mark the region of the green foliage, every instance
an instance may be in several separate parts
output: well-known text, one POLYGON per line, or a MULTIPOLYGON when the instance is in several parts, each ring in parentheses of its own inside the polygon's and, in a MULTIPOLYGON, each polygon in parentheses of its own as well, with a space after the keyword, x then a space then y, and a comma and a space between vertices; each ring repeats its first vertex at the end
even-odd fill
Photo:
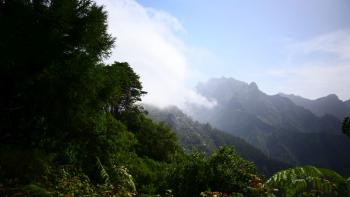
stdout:
POLYGON ((2 143, 17 143, 27 147, 36 146, 54 149, 61 145, 56 141, 70 139, 74 140, 81 130, 89 129, 90 115, 98 109, 93 104, 98 99, 95 94, 99 84, 96 72, 102 65, 98 66, 100 59, 108 54, 114 40, 106 32, 106 13, 99 7, 90 1, 69 0, 39 1, 16 1, 1 1, 0 6, 0 21, 3 30, 0 34, 0 51, 2 55, 0 62, 0 71, 1 89, 4 96, 1 97, 1 112, 8 114, 1 119, 1 134, 0 139, 2 143))
POLYGON ((200 192, 204 191, 208 189, 208 179, 207 174, 208 164, 207 159, 202 153, 196 152, 189 156, 169 170, 168 174, 169 182, 169 187, 174 189, 175 196, 189 196, 187 197, 195 196, 199 196, 200 192))
POLYGON ((119 194, 124 194, 128 193, 130 196, 135 193, 136 193, 136 187, 133 178, 129 173, 127 168, 123 166, 119 166, 121 167, 115 167, 114 172, 115 170, 116 175, 113 181, 113 185, 115 185, 115 190, 117 190, 119 194))
POLYGON ((33 196, 44 197, 48 197, 53 196, 53 193, 49 192, 45 189, 37 185, 34 184, 30 184, 23 187, 23 195, 33 196))
POLYGON ((330 170, 317 168, 312 166, 306 166, 304 167, 300 167, 284 170, 279 172, 274 175, 265 183, 265 187, 267 187, 277 191, 276 192, 278 196, 284 196, 288 197, 297 196, 344 196, 350 193, 346 186, 346 182, 344 178, 335 172, 330 170))
POLYGON ((0 1, 0 22, 2 26, 0 33, 0 87, 3 95, 0 99, 0 157, 0 185, 8 190, 15 188, 23 189, 25 185, 31 184, 61 195, 69 194, 77 196, 109 195, 127 192, 134 193, 139 186, 140 191, 154 194, 159 192, 158 184, 164 177, 162 169, 178 155, 182 155, 182 150, 176 143, 175 135, 165 126, 154 123, 145 117, 137 104, 144 92, 138 76, 127 63, 116 62, 110 65, 101 64, 103 58, 108 56, 114 40, 107 32, 106 14, 102 7, 98 6, 90 0, 47 0, 27 1, 18 0, 10 1, 0 1))
POLYGON ((99 158, 97 156, 96 161, 97 166, 99 173, 100 171, 100 177, 103 179, 104 183, 111 185, 111 182, 110 177, 107 171, 103 165, 102 164, 99 158))
POLYGON ((160 161, 165 161, 169 162, 174 160, 177 155, 182 155, 182 149, 177 143, 176 139, 176 135, 167 127, 163 124, 159 124, 155 123, 144 115, 144 114, 132 112, 125 112, 120 117, 123 123, 129 128, 127 129, 133 132, 138 142, 136 146, 136 152, 141 156, 148 157, 155 160, 160 161))
POLYGON ((184 148, 185 152, 190 153, 194 148, 208 155, 210 154, 221 146, 233 146, 240 156, 247 160, 252 161, 256 164, 257 172, 262 175, 269 176, 280 170, 289 167, 285 163, 275 161, 268 157, 259 150, 244 140, 238 137, 214 128, 209 123, 205 124, 194 121, 188 116, 181 111, 181 110, 174 106, 161 109, 151 105, 143 105, 146 110, 149 117, 158 122, 163 122, 173 130, 176 134, 179 144, 184 148))
POLYGON ((27 184, 31 181, 36 180, 43 179, 50 173, 53 155, 48 155, 42 150, 37 149, 27 150, 20 147, 7 145, 0 145, 0 183, 12 185, 18 184, 27 184))
POLYGON ((55 174, 53 175, 52 180, 53 178, 53 183, 51 187, 49 188, 54 191, 57 196, 71 195, 72 196, 97 196, 97 193, 94 186, 91 182, 88 176, 87 176, 82 172, 71 167, 62 167, 58 169, 57 169, 55 174))
POLYGON ((103 190, 104 195, 108 195, 127 196, 131 196, 136 193, 136 189, 133 177, 128 173, 128 169, 126 167, 122 166, 116 167, 118 166, 114 166, 111 172, 112 177, 109 174, 98 158, 97 157, 97 162, 98 168, 100 172, 100 176, 104 181, 103 185, 99 185, 99 188, 103 190))
POLYGON ((155 124, 150 120, 146 118, 142 117, 140 123, 141 127, 136 134, 135 134, 139 142, 138 146, 136 147, 139 154, 146 156, 159 161, 170 161, 174 160, 173 156, 175 156, 174 153, 179 152, 180 148, 176 141, 176 137, 174 133, 170 131, 170 129, 162 124, 155 124))
POLYGON ((170 187, 174 189, 175 196, 198 196, 201 192, 209 190, 224 192, 229 194, 234 192, 243 194, 244 195, 249 195, 254 192, 250 184, 254 176, 255 170, 254 164, 239 157, 233 149, 228 147, 223 147, 213 153, 210 157, 206 157, 202 153, 195 152, 190 156, 174 167, 169 173, 170 181, 170 187))
POLYGON ((350 137, 350 117, 345 117, 342 124, 342 129, 343 133, 350 137))
POLYGON ((220 191, 228 193, 236 192, 245 194, 249 192, 249 188, 247 187, 249 184, 253 174, 255 174, 255 165, 250 162, 245 160, 238 156, 234 149, 226 147, 222 147, 209 158, 209 171, 211 179, 210 182, 211 189, 215 189, 215 191, 220 191))
POLYGON ((106 76, 106 85, 104 90, 104 94, 108 94, 112 93, 112 96, 107 97, 107 101, 108 105, 106 106, 106 110, 111 112, 115 117, 120 118, 121 115, 126 113, 139 112, 139 107, 134 103, 141 100, 142 95, 147 94, 142 90, 142 86, 138 76, 127 63, 120 63, 116 62, 109 66, 104 67, 104 71, 107 75, 106 76))

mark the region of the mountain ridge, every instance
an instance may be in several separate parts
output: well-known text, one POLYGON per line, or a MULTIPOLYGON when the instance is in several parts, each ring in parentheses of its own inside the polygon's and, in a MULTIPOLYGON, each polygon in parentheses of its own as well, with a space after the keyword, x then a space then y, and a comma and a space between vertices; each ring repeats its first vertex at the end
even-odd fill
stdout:
POLYGON ((329 114, 334 116, 341 120, 345 117, 350 115, 350 100, 346 101, 344 101, 340 100, 336 94, 330 94, 326 96, 315 99, 308 99, 301 96, 296 95, 292 94, 287 94, 279 93, 278 95, 288 98, 294 103, 307 109, 314 113, 316 115, 320 117, 325 116, 323 115, 329 114))
MULTIPOLYGON (((300 165, 308 164, 335 169, 343 173, 350 174, 350 160, 343 148, 350 149, 350 140, 343 135, 341 131, 341 121, 332 115, 327 114, 321 117, 316 115, 309 110, 296 104, 288 98, 278 95, 268 95, 260 90, 250 86, 248 83, 243 82, 230 78, 217 78, 215 79, 209 79, 206 83, 202 83, 196 88, 197 93, 206 98, 218 101, 217 105, 212 108, 207 108, 202 106, 187 104, 186 112, 195 119, 201 122, 208 122, 219 129, 242 138, 262 151, 271 158, 294 165, 300 165), (308 150, 324 149, 325 144, 327 144, 327 148, 334 151, 335 153, 325 151, 325 155, 318 151, 311 156, 308 150), (302 143, 305 151, 300 151, 298 148, 302 143), (338 165, 336 160, 345 160, 342 164, 338 165), (313 161, 307 158, 315 158, 313 161)), ((333 99, 337 99, 334 95, 329 97, 333 99)))

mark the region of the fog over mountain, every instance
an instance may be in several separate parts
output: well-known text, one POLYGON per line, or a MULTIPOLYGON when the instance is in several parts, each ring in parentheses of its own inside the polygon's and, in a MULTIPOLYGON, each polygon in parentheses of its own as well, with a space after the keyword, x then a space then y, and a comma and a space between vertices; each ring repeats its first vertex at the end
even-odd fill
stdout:
POLYGON ((333 111, 327 112, 329 103, 337 101, 341 104, 340 100, 334 95, 323 98, 317 100, 318 105, 323 109, 324 114, 321 116, 301 106, 284 95, 268 95, 258 89, 257 84, 253 82, 249 84, 232 78, 213 78, 204 83, 198 84, 196 92, 210 100, 215 100, 217 105, 212 108, 207 108, 193 104, 188 104, 186 112, 200 122, 207 122, 219 129, 242 138, 274 159, 294 165, 301 165, 310 164, 335 169, 343 173, 350 174, 350 159, 346 150, 350 149, 350 139, 346 138, 341 132, 341 122, 338 117, 332 115, 333 111))
POLYGON ((194 101, 203 105, 211 106, 212 104, 191 90, 198 81, 224 75, 235 76, 247 81, 255 80, 268 94, 275 94, 279 92, 289 92, 312 98, 318 97, 331 91, 336 93, 342 99, 350 97, 350 79, 348 75, 350 68, 349 48, 350 44, 350 28, 349 21, 346 16, 350 16, 348 10, 349 2, 345 0, 337 1, 329 0, 321 1, 295 1, 281 2, 277 1, 257 2, 241 1, 239 6, 233 1, 218 3, 214 1, 205 1, 200 3, 182 0, 178 1, 120 0, 98 0, 97 3, 104 6, 108 12, 108 31, 118 40, 107 62, 128 62, 140 76, 144 89, 148 94, 143 97, 143 101, 159 106, 175 105, 179 106, 188 101, 194 101), (325 11, 331 7, 337 7, 337 11, 331 12, 325 11), (298 23, 289 23, 290 18, 298 23), (307 9, 299 9, 305 4, 307 9), (212 28, 207 32, 209 23, 212 28), (256 9, 261 5, 263 9, 256 9))
POLYGON ((197 92, 208 99, 217 101, 217 106, 210 108, 188 104, 188 112, 193 115, 196 119, 206 122, 213 122, 213 124, 225 130, 237 129, 249 127, 253 128, 255 127, 269 130, 284 129, 301 132, 308 133, 320 132, 325 133, 340 133, 340 122, 334 117, 318 117, 310 111, 293 103, 290 99, 277 95, 268 95, 258 89, 257 84, 253 82, 249 84, 232 78, 214 78, 205 83, 202 83, 197 86, 197 92), (227 117, 231 121, 224 121, 227 117))

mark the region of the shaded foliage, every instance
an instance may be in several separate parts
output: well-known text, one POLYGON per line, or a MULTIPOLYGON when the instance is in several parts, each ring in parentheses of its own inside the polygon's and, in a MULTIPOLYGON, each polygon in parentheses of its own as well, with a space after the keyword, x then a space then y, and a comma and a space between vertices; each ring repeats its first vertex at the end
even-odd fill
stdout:
MULTIPOLYGON (((0 87, 3 95, 0 99, 0 157, 0 184, 7 191, 17 191, 25 193, 27 189, 39 191, 42 187, 48 194, 95 195, 114 195, 121 191, 135 193, 135 186, 153 185, 158 178, 158 174, 153 173, 169 163, 176 153, 182 151, 176 143, 175 135, 166 127, 156 124, 144 117, 141 108, 136 104, 144 93, 138 76, 127 63, 116 62, 110 65, 102 64, 102 58, 107 57, 115 40, 107 33, 106 12, 90 0, 27 0, 0 1, 0 23, 2 27, 0 34, 0 87), (147 168, 150 175, 157 178, 143 178, 149 175, 139 167, 147 168), (134 177, 138 182, 133 186, 134 177)), ((152 192, 158 192, 158 186, 154 188, 152 192)))
POLYGON ((2 1, 0 5, 0 21, 3 30, 0 34, 0 51, 2 55, 0 62, 0 75, 2 93, 0 110, 2 115, 1 122, 1 134, 0 139, 2 143, 17 143, 27 147, 50 146, 53 150, 59 146, 56 142, 58 138, 62 140, 75 139, 75 135, 79 135, 79 130, 90 129, 88 117, 100 108, 94 104, 99 101, 96 92, 101 84, 96 74, 101 67, 98 63, 101 57, 108 55, 114 40, 106 32, 106 13, 99 7, 90 1, 74 1, 70 0, 56 1, 15 1, 2 1))
POLYGON ((256 191, 251 186, 251 182, 255 177, 255 168, 254 164, 239 157, 233 148, 225 147, 221 147, 220 149, 214 152, 211 156, 207 157, 199 152, 195 152, 169 171, 170 183, 169 187, 174 189, 175 196, 198 196, 202 192, 207 190, 224 192, 228 194, 235 193, 239 193, 247 196, 252 195, 256 191))
POLYGON ((345 117, 342 124, 342 129, 343 133, 350 137, 350 117, 345 117))

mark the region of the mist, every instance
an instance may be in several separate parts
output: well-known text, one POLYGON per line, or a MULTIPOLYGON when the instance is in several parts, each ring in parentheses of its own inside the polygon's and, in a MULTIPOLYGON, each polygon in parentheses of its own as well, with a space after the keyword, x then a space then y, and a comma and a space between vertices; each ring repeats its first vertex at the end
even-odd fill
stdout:
POLYGON ((188 54, 193 54, 195 49, 187 45, 180 39, 181 34, 186 34, 186 31, 180 22, 174 17, 163 11, 144 7, 135 1, 125 0, 118 1, 108 0, 101 0, 97 2, 104 5, 108 13, 108 23, 109 31, 116 39, 116 45, 110 57, 106 61, 111 63, 115 61, 128 62, 139 76, 145 91, 149 93, 142 98, 144 103, 156 105, 160 107, 164 107, 170 105, 184 106, 184 104, 194 102, 200 105, 211 107, 214 103, 197 94, 187 82, 189 80, 193 80, 192 73, 188 58, 188 54))
MULTIPOLYGON (((345 27, 332 30, 327 33, 315 32, 313 37, 281 37, 283 31, 279 30, 270 35, 276 34, 275 41, 279 45, 266 45, 267 49, 259 49, 264 39, 256 40, 267 33, 262 30, 253 39, 249 33, 243 40, 251 48, 247 48, 240 43, 231 44, 227 35, 228 43, 223 43, 220 32, 231 31, 231 27, 220 26, 216 29, 211 29, 211 37, 204 40, 198 45, 191 40, 197 37, 192 26, 185 26, 182 21, 165 10, 145 5, 133 0, 100 0, 96 2, 104 6, 108 13, 108 30, 117 40, 111 56, 106 61, 110 63, 114 61, 128 62, 140 76, 144 89, 148 94, 143 97, 143 102, 163 107, 170 105, 176 105, 182 107, 187 103, 194 103, 208 107, 215 106, 215 101, 210 101, 197 93, 194 87, 200 82, 204 82, 213 77, 232 77, 247 82, 255 81, 263 91, 269 94, 286 93, 293 93, 307 98, 314 99, 333 93, 338 95, 341 99, 346 100, 350 98, 350 79, 346 73, 350 73, 349 42, 349 30, 345 27), (221 44, 221 50, 214 50, 208 40, 218 40, 217 44, 221 44), (251 38, 256 41, 253 46, 251 38), (218 37, 213 33, 218 32, 218 37), (265 53, 265 57, 260 56, 265 53)), ((227 22, 214 13, 212 20, 207 23, 215 26, 215 20, 222 20, 223 25, 227 22)), ((299 27, 295 27, 295 33, 304 31, 310 34, 308 29, 303 30, 299 27)), ((230 37, 242 37, 237 29, 230 37)), ((319 12, 320 16, 337 17, 327 13, 319 12)), ((282 19, 290 20, 290 16, 281 15, 282 19)), ((277 3, 278 7, 270 9, 286 9, 277 3)), ((195 25, 201 26, 204 21, 198 21, 195 25)), ((272 25, 272 21, 264 21, 268 25, 272 25)), ((211 6, 220 7, 219 3, 211 6)), ((194 16, 199 15, 194 10, 194 16)), ((198 5, 200 10, 202 5, 198 5)), ((305 12, 304 15, 311 14, 305 12)))

